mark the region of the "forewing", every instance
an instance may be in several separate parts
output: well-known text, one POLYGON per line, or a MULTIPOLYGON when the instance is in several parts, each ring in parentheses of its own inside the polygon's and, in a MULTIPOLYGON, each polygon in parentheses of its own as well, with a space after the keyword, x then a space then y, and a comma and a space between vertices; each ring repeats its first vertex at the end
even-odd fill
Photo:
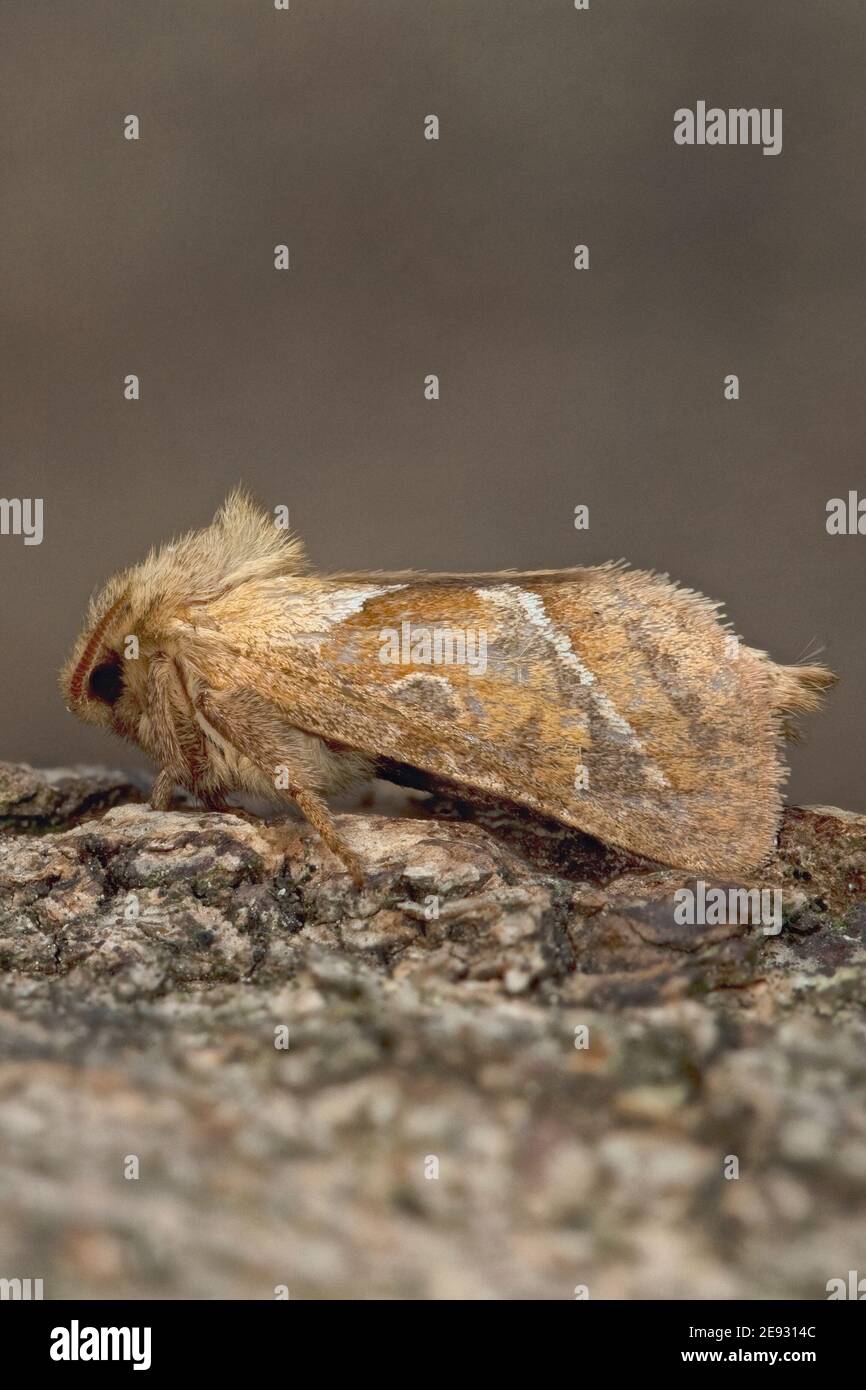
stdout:
POLYGON ((735 644, 707 601, 656 576, 605 567, 555 574, 435 577, 370 575, 326 581, 275 581, 262 591, 253 624, 231 608, 210 615, 237 645, 233 683, 255 682, 297 726, 363 753, 411 765, 462 787, 502 795, 629 850, 696 869, 730 870, 759 862, 768 854, 778 817, 781 773, 765 658, 735 644))

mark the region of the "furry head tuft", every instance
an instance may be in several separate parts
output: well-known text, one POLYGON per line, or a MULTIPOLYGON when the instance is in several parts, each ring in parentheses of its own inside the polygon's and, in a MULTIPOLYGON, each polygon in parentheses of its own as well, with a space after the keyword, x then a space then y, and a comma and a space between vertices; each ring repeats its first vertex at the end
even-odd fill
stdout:
POLYGON ((259 581, 282 575, 305 573, 306 562, 301 541, 277 527, 274 517, 241 486, 233 490, 208 526, 153 549, 144 561, 114 576, 91 602, 84 627, 60 675, 61 689, 68 704, 83 712, 89 705, 85 698, 90 672, 106 651, 116 654, 122 634, 152 635, 166 620, 189 605, 209 602, 248 581, 259 581))

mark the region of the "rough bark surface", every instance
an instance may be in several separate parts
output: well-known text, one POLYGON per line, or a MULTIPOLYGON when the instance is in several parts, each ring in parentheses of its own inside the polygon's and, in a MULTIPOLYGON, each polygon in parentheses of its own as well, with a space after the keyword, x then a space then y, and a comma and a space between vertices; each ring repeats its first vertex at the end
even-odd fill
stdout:
POLYGON ((124 776, 89 769, 46 773, 0 764, 0 1278, 43 1278, 45 1297, 273 1298, 282 1287, 294 1298, 573 1298, 584 1287, 592 1298, 825 1298, 827 1280, 866 1270, 866 818, 827 808, 788 811, 774 860, 748 887, 781 890, 784 924, 776 936, 753 924, 677 925, 673 893, 695 880, 616 854, 548 824, 444 803, 410 804, 411 816, 344 815, 340 828, 371 869, 361 892, 303 823, 258 824, 240 815, 151 811, 124 776))

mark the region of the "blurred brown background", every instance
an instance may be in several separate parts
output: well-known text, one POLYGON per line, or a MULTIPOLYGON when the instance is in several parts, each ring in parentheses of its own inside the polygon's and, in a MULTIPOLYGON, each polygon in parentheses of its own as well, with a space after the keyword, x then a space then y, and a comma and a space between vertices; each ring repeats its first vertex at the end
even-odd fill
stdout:
POLYGON ((3 206, 2 496, 45 498, 44 544, 0 536, 3 635, 1 756, 45 765, 80 760, 140 766, 140 759, 65 713, 55 680, 92 588, 158 540, 208 519, 230 485, 241 478, 271 506, 284 502, 321 567, 484 568, 581 564, 625 556, 721 599, 742 636, 789 662, 815 644, 845 680, 792 756, 791 800, 863 807, 864 590, 866 538, 826 535, 826 500, 866 486, 864 474, 864 73, 866 10, 861 0, 597 0, 582 14, 567 0, 295 0, 286 14, 266 0, 5 0, 0 16, 3 206), (680 148, 673 144, 673 112, 696 103, 784 108, 784 147, 775 159, 754 148, 680 148), (589 243, 590 272, 571 268, 575 243, 589 243), (274 245, 291 247, 291 272, 273 270, 274 245), (123 400, 125 374, 141 376, 141 401, 123 400), (723 377, 740 375, 741 400, 723 400, 723 377), (573 530, 575 504, 590 506, 590 531, 573 530), (123 139, 125 114, 140 116, 141 140, 123 139), (424 400, 423 378, 438 373, 442 399, 424 400), (427 113, 440 116, 439 143, 422 138, 427 113))

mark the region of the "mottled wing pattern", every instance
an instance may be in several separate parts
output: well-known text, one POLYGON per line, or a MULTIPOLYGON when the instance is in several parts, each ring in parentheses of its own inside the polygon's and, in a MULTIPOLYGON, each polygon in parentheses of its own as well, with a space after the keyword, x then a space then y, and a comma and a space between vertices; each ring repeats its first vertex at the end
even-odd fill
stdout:
POLYGON ((231 596, 210 606, 203 621, 233 635, 236 685, 256 683, 296 726, 360 752, 410 765, 465 788, 502 795, 607 841, 666 863, 727 871, 760 863, 770 851, 780 809, 782 771, 769 661, 733 639, 708 601, 655 575, 607 566, 568 571, 482 576, 378 575, 272 580, 258 594, 256 631, 243 625, 243 607, 231 596))

